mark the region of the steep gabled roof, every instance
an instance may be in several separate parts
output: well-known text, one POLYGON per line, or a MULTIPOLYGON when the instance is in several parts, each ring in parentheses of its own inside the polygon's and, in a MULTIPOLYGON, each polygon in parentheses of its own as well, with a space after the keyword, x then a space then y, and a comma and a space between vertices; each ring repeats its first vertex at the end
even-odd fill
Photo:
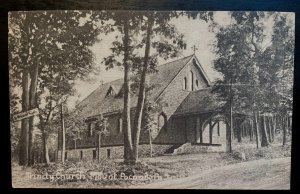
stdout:
MULTIPOLYGON (((106 96, 108 91, 112 86, 118 90, 122 89, 123 82, 123 78, 114 81, 103 84, 100 86, 87 97, 76 106, 78 107, 82 107, 82 112, 84 117, 92 117, 101 114, 107 114, 116 112, 120 112, 123 108, 123 98, 112 96, 106 96)), ((155 100, 166 88, 183 68, 195 55, 192 55, 187 57, 164 64, 157 67, 158 72, 149 75, 149 84, 152 89, 149 94, 148 98, 155 100)), ((137 96, 133 95, 131 98, 131 108, 135 107, 137 102, 137 96)))

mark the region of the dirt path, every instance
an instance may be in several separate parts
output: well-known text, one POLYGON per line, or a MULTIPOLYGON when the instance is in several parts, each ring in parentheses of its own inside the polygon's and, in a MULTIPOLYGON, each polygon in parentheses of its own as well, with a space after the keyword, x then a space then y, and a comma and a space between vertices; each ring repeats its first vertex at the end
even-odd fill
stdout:
POLYGON ((174 189, 248 189, 275 189, 286 190, 290 189, 290 163, 291 157, 285 158, 279 158, 268 160, 262 159, 253 161, 234 164, 222 167, 219 167, 204 171, 201 173, 188 177, 164 181, 156 183, 145 185, 136 186, 131 188, 151 188, 174 189))
POLYGON ((42 180, 35 180, 30 178, 30 175, 32 175, 33 171, 31 168, 26 169, 22 169, 22 167, 17 165, 13 165, 12 168, 12 187, 15 188, 51 188, 55 187, 52 183, 46 182, 42 180))

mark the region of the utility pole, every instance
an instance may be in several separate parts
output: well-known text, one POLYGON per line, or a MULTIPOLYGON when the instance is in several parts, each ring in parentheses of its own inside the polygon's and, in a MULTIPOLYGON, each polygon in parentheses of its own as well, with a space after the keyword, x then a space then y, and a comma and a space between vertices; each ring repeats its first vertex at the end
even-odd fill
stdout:
POLYGON ((153 153, 152 155, 153 150, 152 145, 152 131, 150 127, 149 130, 149 137, 150 151, 150 157, 152 157, 153 153))
POLYGON ((229 130, 227 130, 226 136, 227 142, 226 151, 228 152, 232 152, 232 140, 233 124, 233 118, 232 103, 233 105, 232 100, 233 102, 232 95, 232 79, 231 77, 230 86, 229 96, 229 100, 230 112, 229 110, 230 117, 229 130))
POLYGON ((100 155, 101 141, 101 131, 98 131, 98 163, 100 163, 100 155))
POLYGON ((60 111, 61 117, 61 127, 62 133, 61 131, 62 135, 62 144, 61 157, 61 161, 63 165, 65 161, 65 129, 64 124, 63 109, 63 103, 61 103, 60 111))

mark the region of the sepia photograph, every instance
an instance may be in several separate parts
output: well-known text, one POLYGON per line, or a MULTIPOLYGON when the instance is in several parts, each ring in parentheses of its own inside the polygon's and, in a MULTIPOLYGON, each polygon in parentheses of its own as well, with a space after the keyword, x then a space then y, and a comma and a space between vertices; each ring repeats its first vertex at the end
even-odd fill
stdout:
POLYGON ((294 68, 295 26, 295 12, 240 11, 151 11, 121 10, 40 10, 36 11, 9 11, 8 17, 9 96, 10 104, 11 182, 13 188, 73 188, 96 189, 106 188, 139 189, 191 189, 290 190, 294 68))

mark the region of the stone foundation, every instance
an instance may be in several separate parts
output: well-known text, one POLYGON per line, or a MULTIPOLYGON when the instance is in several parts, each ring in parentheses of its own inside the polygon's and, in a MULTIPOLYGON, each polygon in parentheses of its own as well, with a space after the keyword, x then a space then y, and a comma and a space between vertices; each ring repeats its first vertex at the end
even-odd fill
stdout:
MULTIPOLYGON (((79 148, 75 150, 73 149, 67 149, 66 152, 66 160, 89 160, 98 159, 98 155, 97 148, 79 148)), ((100 158, 103 159, 109 159, 107 158, 114 159, 122 159, 124 153, 123 148, 124 150, 123 146, 112 146, 110 147, 101 147, 100 150, 100 158)), ((152 155, 155 156, 163 155, 167 149, 171 147, 173 145, 165 145, 153 144, 152 147, 152 155)), ((149 144, 141 144, 143 145, 139 145, 139 157, 141 158, 150 157, 150 148, 149 144)), ((61 152, 59 149, 59 160, 61 157, 61 152)))

